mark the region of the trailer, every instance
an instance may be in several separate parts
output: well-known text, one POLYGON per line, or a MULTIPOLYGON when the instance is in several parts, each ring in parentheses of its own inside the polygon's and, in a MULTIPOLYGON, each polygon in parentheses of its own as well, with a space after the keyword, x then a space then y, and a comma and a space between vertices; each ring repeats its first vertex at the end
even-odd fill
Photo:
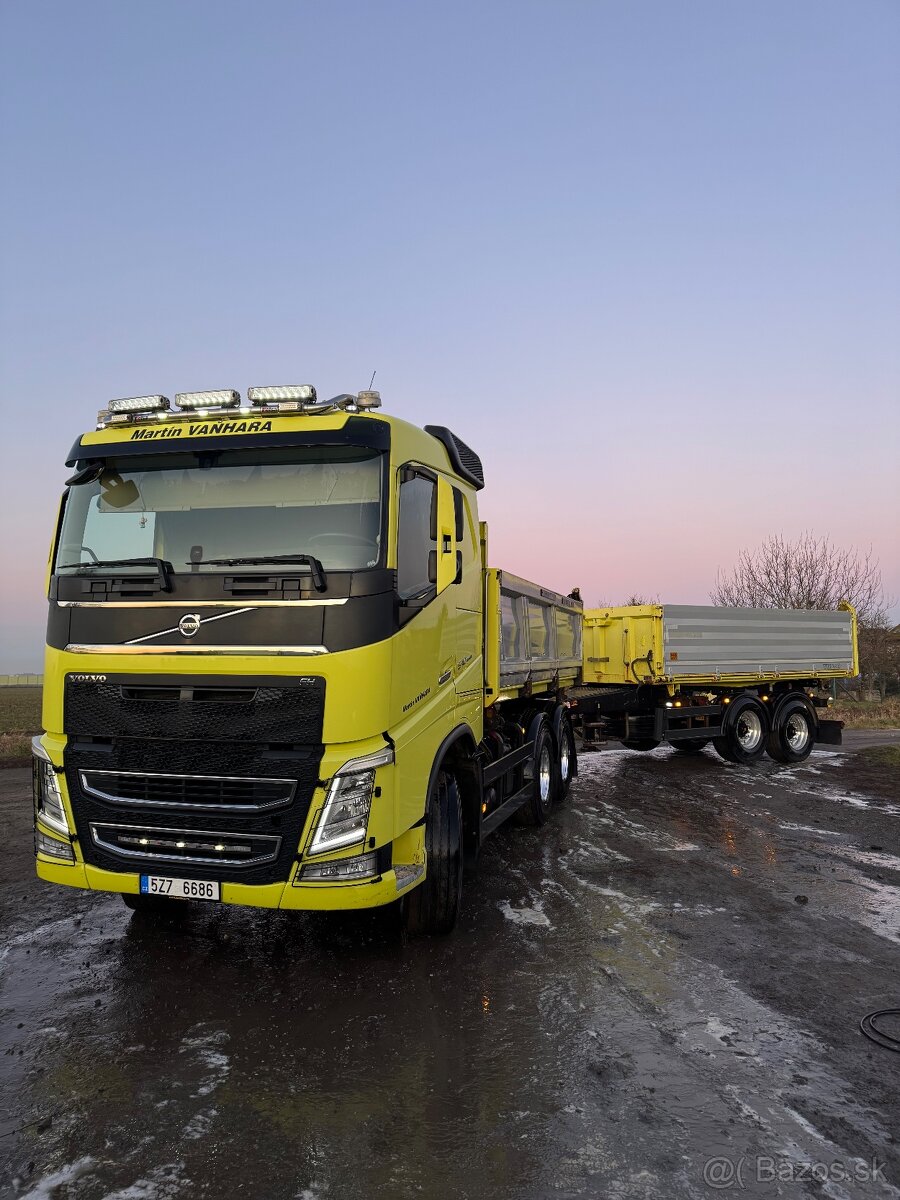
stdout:
POLYGON ((584 622, 584 670, 581 685, 570 694, 578 714, 577 725, 587 745, 611 738, 634 750, 652 750, 665 741, 683 753, 698 753, 711 743, 726 760, 748 764, 766 752, 780 762, 797 763, 809 756, 815 742, 839 744, 842 725, 823 716, 829 701, 822 693, 830 680, 858 675, 857 623, 852 605, 843 604, 838 611, 760 609, 656 604, 586 611, 584 622))

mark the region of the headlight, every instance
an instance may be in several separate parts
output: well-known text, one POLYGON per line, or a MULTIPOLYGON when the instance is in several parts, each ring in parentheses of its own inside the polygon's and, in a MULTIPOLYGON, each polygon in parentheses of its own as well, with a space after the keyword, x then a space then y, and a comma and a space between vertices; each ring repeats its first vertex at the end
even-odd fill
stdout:
POLYGON ((65 860, 69 862, 74 862, 74 853, 70 844, 47 834, 40 830, 35 830, 35 853, 41 853, 45 855, 65 860))
POLYGON ((371 878, 378 875, 377 850, 365 854, 323 863, 309 864, 303 867, 294 883, 316 881, 327 882, 337 880, 371 878))
POLYGON ((309 854, 318 854, 343 848, 364 842, 375 781, 375 768, 393 762, 393 748, 388 746, 374 754, 347 761, 333 779, 309 849, 309 854))
POLYGON ((55 770, 46 752, 40 744, 39 737, 32 740, 33 789, 35 818, 39 818, 47 825, 68 835, 70 831, 67 822, 55 770))

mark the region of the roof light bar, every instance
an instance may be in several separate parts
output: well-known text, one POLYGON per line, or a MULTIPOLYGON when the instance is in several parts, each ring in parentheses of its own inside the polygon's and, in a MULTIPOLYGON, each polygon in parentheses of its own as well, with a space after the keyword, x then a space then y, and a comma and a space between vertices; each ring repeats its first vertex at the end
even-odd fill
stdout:
POLYGON ((171 407, 167 397, 159 395, 126 398, 113 399, 108 403, 106 412, 117 413, 142 412, 160 410, 167 410, 171 407))
POLYGON ((252 404, 258 405, 276 404, 286 402, 294 402, 315 403, 317 394, 315 387, 309 384, 297 385, 254 387, 249 388, 247 394, 248 398, 252 404))
POLYGON ((240 406, 240 392, 232 390, 219 390, 188 393, 177 393, 175 397, 176 404, 182 409, 212 409, 235 408, 240 406))

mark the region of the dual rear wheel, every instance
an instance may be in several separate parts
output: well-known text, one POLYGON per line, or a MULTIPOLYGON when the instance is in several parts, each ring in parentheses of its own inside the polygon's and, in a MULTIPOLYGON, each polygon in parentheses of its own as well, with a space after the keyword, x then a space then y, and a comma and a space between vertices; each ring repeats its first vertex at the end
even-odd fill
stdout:
POLYGON ((766 753, 776 761, 792 764, 804 761, 811 752, 815 741, 816 729, 814 711, 805 695, 787 695, 772 712, 756 696, 746 695, 736 697, 728 707, 724 718, 722 735, 714 739, 715 750, 727 761, 740 764, 753 762, 766 753))

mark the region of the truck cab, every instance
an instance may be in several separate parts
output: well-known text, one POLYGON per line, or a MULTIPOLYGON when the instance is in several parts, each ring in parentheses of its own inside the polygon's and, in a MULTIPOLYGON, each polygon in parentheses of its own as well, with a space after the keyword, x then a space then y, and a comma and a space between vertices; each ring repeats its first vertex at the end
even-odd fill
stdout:
POLYGON ((445 427, 421 429, 378 412, 375 392, 319 404, 312 389, 256 389, 248 406, 232 393, 179 396, 177 412, 160 396, 113 403, 73 446, 49 565, 44 734, 36 743, 38 874, 61 884, 120 891, 136 905, 155 899, 157 886, 172 894, 283 908, 351 908, 392 902, 422 879, 425 869, 425 804, 437 748, 451 735, 474 751, 483 735, 482 581, 477 492, 483 485, 479 458, 445 427))

